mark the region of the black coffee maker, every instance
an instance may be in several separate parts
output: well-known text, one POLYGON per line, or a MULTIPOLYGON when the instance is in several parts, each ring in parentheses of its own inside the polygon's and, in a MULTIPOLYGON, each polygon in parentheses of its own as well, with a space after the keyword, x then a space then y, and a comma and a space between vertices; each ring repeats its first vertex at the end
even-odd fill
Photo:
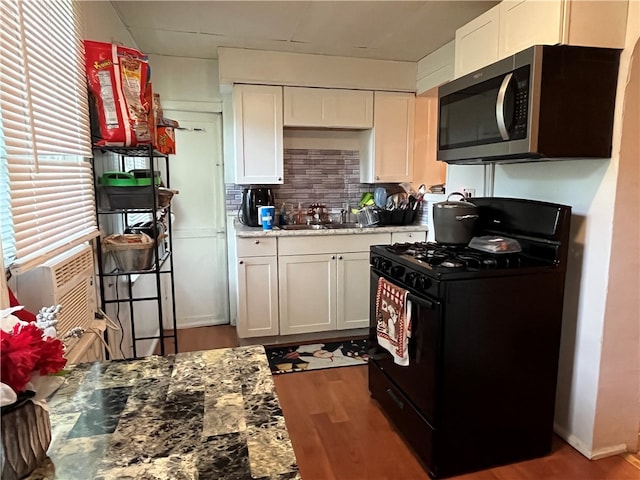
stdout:
POLYGON ((261 206, 274 206, 274 201, 272 191, 269 187, 249 187, 244 189, 243 188, 242 202, 240 214, 240 220, 244 225, 255 227, 261 226, 260 220, 258 217, 258 208, 261 206))

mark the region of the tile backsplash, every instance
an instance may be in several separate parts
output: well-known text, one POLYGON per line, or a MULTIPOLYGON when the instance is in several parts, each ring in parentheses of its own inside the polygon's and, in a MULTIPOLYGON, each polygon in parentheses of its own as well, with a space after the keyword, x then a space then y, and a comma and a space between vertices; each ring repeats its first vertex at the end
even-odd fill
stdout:
MULTIPOLYGON (((320 203, 331 209, 340 209, 347 201, 352 208, 357 205, 361 198, 363 193, 373 191, 377 185, 360 183, 360 162, 358 150, 284 149, 284 183, 280 185, 271 185, 277 211, 284 202, 291 208, 301 203, 303 207, 308 207, 312 203, 320 203)), ((228 211, 237 211, 241 205, 242 191, 246 185, 226 184, 226 207, 228 211)))

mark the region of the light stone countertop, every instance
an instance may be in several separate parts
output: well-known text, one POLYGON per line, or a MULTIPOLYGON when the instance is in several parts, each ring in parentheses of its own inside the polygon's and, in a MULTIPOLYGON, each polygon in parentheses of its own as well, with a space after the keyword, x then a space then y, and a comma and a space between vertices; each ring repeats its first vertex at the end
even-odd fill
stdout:
POLYGON ((234 223, 237 237, 244 238, 264 237, 315 236, 340 235, 367 234, 383 233, 428 231, 428 225, 423 225, 384 226, 378 226, 354 228, 296 230, 283 230, 277 227, 269 231, 265 231, 260 227, 250 227, 242 224, 235 220, 234 223))

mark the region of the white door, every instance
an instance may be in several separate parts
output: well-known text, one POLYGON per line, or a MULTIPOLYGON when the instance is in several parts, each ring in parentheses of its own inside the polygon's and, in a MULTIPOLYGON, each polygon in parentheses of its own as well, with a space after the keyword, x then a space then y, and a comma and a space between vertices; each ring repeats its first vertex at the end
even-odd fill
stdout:
POLYGON ((172 211, 174 218, 172 225, 177 327, 181 328, 225 324, 229 322, 228 306, 225 198, 222 159, 221 114, 212 113, 183 112, 165 110, 165 116, 177 120, 180 124, 180 129, 176 130, 176 154, 169 157, 171 188, 179 190, 179 194, 174 196, 172 202, 172 211))

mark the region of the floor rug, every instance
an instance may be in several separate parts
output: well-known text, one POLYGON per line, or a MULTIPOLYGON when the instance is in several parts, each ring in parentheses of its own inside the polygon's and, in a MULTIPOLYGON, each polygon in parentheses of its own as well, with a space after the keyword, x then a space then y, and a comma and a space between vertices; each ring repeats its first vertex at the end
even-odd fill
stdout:
POLYGON ((270 368, 273 374, 277 374, 297 372, 328 368, 365 365, 368 360, 368 339, 358 339, 356 340, 330 341, 304 345, 282 346, 265 346, 266 353, 270 368))

